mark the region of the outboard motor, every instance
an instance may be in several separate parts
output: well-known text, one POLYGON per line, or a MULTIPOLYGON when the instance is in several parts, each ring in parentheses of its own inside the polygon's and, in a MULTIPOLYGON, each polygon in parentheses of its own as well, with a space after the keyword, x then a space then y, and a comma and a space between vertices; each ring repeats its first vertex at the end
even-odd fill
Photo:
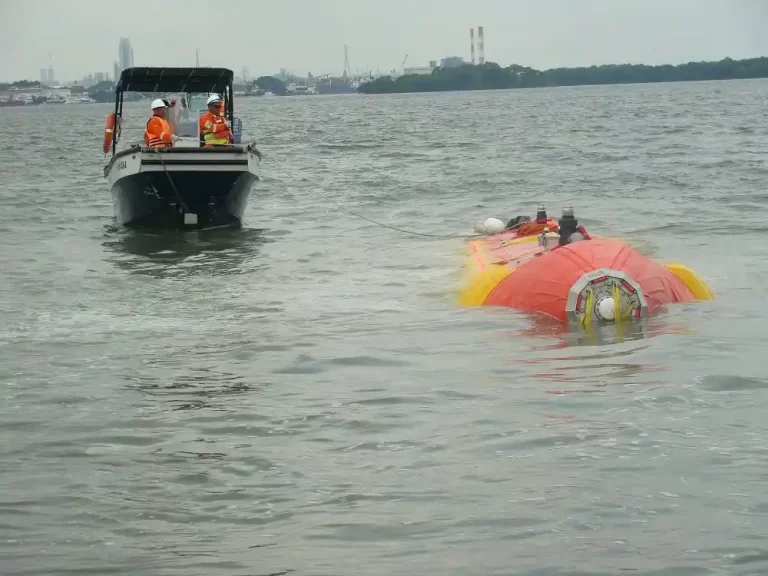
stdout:
POLYGON ((567 245, 571 240, 571 235, 577 232, 578 224, 578 220, 575 218, 573 208, 572 206, 567 206, 563 208, 561 219, 558 221, 560 238, 559 241, 559 246, 567 245))

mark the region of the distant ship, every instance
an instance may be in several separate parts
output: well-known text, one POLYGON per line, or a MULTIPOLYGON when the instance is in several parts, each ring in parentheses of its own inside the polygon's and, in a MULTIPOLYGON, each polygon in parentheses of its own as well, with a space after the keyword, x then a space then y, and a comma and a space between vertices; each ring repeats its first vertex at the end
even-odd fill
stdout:
POLYGON ((327 80, 319 80, 316 84, 316 90, 321 94, 339 94, 354 93, 355 91, 354 87, 350 84, 340 79, 329 79, 327 80))
POLYGON ((317 95, 318 91, 314 87, 305 85, 299 85, 292 83, 287 85, 287 95, 317 95))

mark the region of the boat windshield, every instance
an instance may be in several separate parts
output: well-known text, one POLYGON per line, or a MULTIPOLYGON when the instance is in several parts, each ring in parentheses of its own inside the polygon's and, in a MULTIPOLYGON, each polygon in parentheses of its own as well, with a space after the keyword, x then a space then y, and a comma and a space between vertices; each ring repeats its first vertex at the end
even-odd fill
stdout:
POLYGON ((207 112, 207 106, 206 102, 210 95, 209 93, 187 93, 183 94, 173 94, 177 102, 177 134, 182 137, 193 138, 198 138, 198 120, 201 114, 207 112))
POLYGON ((209 93, 192 93, 190 94, 186 94, 185 98, 186 97, 189 109, 192 112, 197 112, 198 117, 201 114, 206 112, 208 108, 207 105, 207 101, 211 94, 209 93))

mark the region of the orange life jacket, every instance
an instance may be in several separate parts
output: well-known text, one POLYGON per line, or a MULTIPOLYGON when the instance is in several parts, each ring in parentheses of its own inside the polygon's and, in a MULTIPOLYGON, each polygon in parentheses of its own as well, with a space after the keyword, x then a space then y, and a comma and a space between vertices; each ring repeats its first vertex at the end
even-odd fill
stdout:
POLYGON ((166 120, 158 116, 153 116, 148 120, 144 136, 144 144, 148 147, 172 147, 172 132, 170 126, 166 120))
POLYGON ((199 124, 201 134, 205 143, 203 147, 211 147, 215 145, 225 145, 233 143, 233 136, 223 117, 208 111, 200 117, 199 124))

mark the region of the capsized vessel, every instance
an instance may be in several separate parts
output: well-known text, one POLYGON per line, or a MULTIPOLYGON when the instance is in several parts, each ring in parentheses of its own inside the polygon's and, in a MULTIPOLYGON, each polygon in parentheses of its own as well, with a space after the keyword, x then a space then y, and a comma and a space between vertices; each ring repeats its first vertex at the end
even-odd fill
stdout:
POLYGON ((661 264, 650 259, 620 240, 595 237, 579 224, 570 206, 563 209, 562 217, 558 221, 548 218, 544 205, 540 205, 535 219, 525 216, 516 218, 506 223, 491 217, 475 227, 483 236, 469 241, 468 282, 458 301, 465 306, 504 306, 528 312, 540 313, 566 323, 586 328, 597 323, 617 323, 652 315, 668 304, 714 298, 710 288, 696 273, 680 263, 661 264))
POLYGON ((185 93, 189 102, 201 94, 219 93, 224 103, 225 116, 230 125, 239 125, 239 119, 234 117, 233 86, 234 72, 225 68, 143 68, 124 69, 116 87, 115 111, 108 116, 104 142, 104 152, 113 154, 103 170, 112 194, 115 216, 120 224, 130 227, 185 229, 207 229, 219 227, 240 226, 253 185, 259 180, 257 168, 262 155, 253 143, 204 147, 199 128, 199 114, 192 109, 191 117, 179 122, 177 131, 180 138, 171 148, 149 148, 138 142, 118 150, 123 120, 123 96, 124 92, 161 93, 185 93))

